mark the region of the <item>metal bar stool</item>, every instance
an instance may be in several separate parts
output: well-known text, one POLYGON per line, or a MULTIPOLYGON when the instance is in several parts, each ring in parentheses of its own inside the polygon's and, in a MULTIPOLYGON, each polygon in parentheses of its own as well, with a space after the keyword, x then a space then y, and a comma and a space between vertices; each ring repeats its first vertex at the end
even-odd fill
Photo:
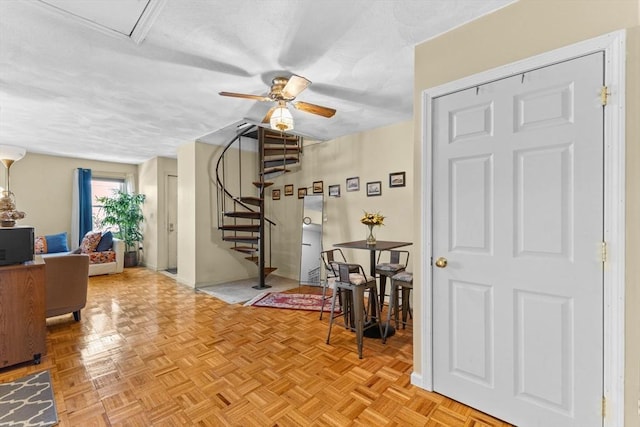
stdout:
POLYGON ((397 330, 399 328, 398 313, 400 310, 400 304, 398 300, 398 292, 402 293, 401 301, 402 321, 402 326, 405 330, 407 321, 407 317, 412 315, 410 303, 410 294, 413 287, 413 276, 411 272, 403 271, 392 276, 391 282, 389 308, 387 314, 387 321, 385 325, 383 337, 383 342, 385 344, 391 320, 392 312, 393 311, 397 330))
POLYGON ((375 270, 376 274, 379 275, 380 285, 380 306, 383 307, 384 303, 385 295, 386 281, 387 277, 392 278, 395 274, 405 270, 409 260, 409 251, 401 250, 383 250, 379 252, 375 270), (389 254, 388 262, 380 262, 384 252, 389 254))
POLYGON ((382 337, 383 332, 380 320, 381 314, 378 300, 377 287, 375 278, 365 274, 363 268, 359 264, 339 263, 334 263, 337 265, 339 277, 335 282, 331 305, 331 309, 328 334, 326 344, 330 343, 331 330, 335 316, 335 306, 336 296, 339 292, 343 292, 343 300, 350 297, 351 301, 349 313, 344 309, 341 315, 346 318, 351 317, 355 326, 355 330, 358 349, 358 355, 361 360, 362 356, 364 330, 371 328, 377 327, 382 337), (365 291, 369 291, 367 304, 365 304, 365 291))
MULTIPOLYGON (((321 259, 323 263, 325 272, 324 279, 322 282, 322 303, 320 313, 320 320, 322 320, 324 308, 324 302, 327 298, 326 294, 327 287, 334 288, 334 282, 338 279, 338 274, 336 262, 347 262, 345 257, 341 249, 333 249, 321 252, 321 259)), ((348 309, 348 307, 344 307, 344 303, 340 300, 343 309, 348 309)), ((335 293, 335 288, 333 292, 335 293)))

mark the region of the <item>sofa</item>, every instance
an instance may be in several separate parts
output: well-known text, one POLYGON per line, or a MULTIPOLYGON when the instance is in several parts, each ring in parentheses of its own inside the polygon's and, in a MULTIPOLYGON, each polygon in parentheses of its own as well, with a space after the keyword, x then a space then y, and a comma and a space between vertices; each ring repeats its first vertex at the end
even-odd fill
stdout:
POLYGON ((124 241, 113 237, 112 249, 108 250, 114 252, 114 258, 111 258, 106 251, 94 251, 87 254, 89 257, 89 276, 120 273, 124 270, 124 263, 125 245, 124 241))
POLYGON ((80 321, 81 317, 81 309, 85 307, 87 299, 87 295, 89 266, 89 256, 85 254, 63 254, 57 253, 43 258, 45 265, 46 309, 46 318, 71 313, 73 313, 75 321, 80 321))
POLYGON ((34 254, 42 256, 46 263, 47 258, 52 257, 83 253, 88 256, 89 260, 88 276, 121 273, 124 268, 124 261, 125 245, 123 241, 112 236, 110 232, 103 233, 91 231, 85 235, 79 248, 74 251, 69 251, 67 243, 67 236, 65 232, 52 235, 40 236, 36 236, 34 254))

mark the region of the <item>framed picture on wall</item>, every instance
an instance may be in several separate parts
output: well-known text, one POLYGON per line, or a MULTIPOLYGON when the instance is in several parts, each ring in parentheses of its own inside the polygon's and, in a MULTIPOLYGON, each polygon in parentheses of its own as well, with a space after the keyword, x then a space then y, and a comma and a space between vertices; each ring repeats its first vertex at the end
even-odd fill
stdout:
POLYGON ((330 197, 340 197, 340 185, 329 185, 328 189, 328 193, 330 197))
POLYGON ((389 173, 389 187, 403 187, 406 185, 405 180, 405 172, 397 172, 393 173, 389 173))
POLYGON ((323 181, 316 181, 314 182, 313 183, 313 187, 312 185, 314 195, 315 194, 318 194, 323 193, 323 181))
POLYGON ((294 192, 294 186, 293 184, 289 184, 284 186, 284 195, 287 196, 292 196, 294 192))
POLYGON ((377 196, 381 195, 381 181, 375 181, 373 182, 368 182, 367 185, 367 196, 377 196))
POLYGON ((359 191, 359 177, 352 177, 346 179, 346 191, 350 192, 351 191, 359 191))
POLYGON ((280 200, 281 190, 279 189, 273 189, 272 192, 272 199, 275 200, 280 200))
POLYGON ((298 199, 300 199, 304 198, 305 195, 307 195, 307 188, 305 187, 303 188, 298 188, 298 199))

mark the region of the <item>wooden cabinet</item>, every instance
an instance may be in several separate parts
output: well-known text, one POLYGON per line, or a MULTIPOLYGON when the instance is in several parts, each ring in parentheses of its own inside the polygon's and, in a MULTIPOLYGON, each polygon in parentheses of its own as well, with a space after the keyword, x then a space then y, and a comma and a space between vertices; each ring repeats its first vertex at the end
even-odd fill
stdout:
POLYGON ((38 260, 21 264, 0 267, 0 368, 31 360, 38 364, 46 349, 46 331, 45 308, 46 295, 45 280, 45 264, 38 256, 38 260))

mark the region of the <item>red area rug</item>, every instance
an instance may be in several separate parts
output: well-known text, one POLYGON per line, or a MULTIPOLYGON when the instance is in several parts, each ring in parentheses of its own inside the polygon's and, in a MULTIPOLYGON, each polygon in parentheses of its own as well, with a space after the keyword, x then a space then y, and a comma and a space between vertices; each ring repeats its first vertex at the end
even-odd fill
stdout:
MULTIPOLYGON (((247 306, 268 307, 275 308, 314 311, 321 311, 322 295, 289 293, 270 292, 258 296, 243 305, 247 306)), ((331 307, 331 299, 327 298, 324 302, 324 311, 329 312, 331 307)), ((339 307, 336 307, 336 312, 340 312, 339 307)))

